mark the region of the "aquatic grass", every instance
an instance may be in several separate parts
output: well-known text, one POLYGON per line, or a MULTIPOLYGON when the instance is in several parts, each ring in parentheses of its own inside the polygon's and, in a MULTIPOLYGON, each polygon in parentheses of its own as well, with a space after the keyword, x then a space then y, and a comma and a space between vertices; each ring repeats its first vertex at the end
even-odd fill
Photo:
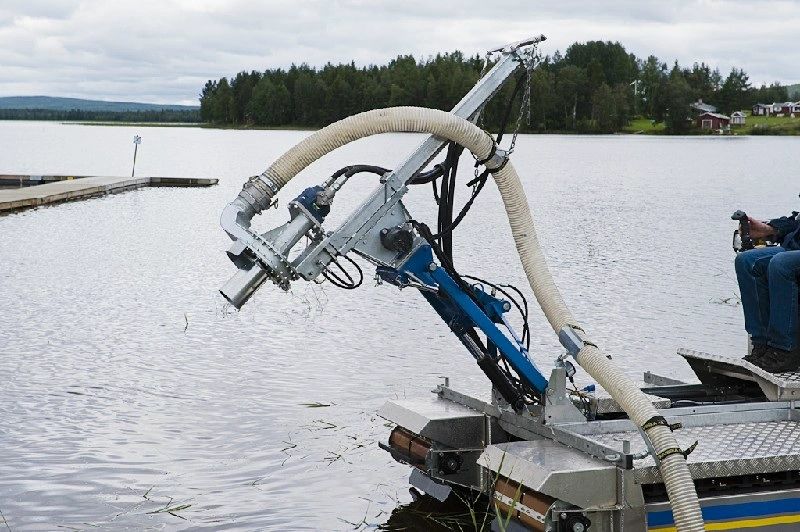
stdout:
POLYGON ((327 430, 343 428, 335 424, 321 419, 315 419, 310 423, 312 424, 304 425, 300 428, 305 428, 310 431, 327 430))
POLYGON ((8 522, 3 514, 1 508, 0 511, 0 518, 2 518, 3 523, 9 531, 10 532, 11 530, 10 526, 8 522))
POLYGON ((503 513, 498 506, 496 500, 494 503, 494 508, 495 514, 498 518, 497 522, 501 532, 506 532, 509 523, 513 515, 517 503, 521 500, 522 490, 522 485, 518 484, 513 500, 513 504, 509 508, 504 519, 503 513))
MULTIPOLYGON (((149 515, 154 514, 166 513, 170 515, 185 520, 188 518, 175 513, 189 508, 193 505, 187 503, 171 506, 174 500, 174 497, 169 497, 169 499, 163 507, 145 513, 149 515)), ((147 501, 156 502, 148 496, 155 486, 151 486, 141 497, 147 501)))
POLYGON ((737 294, 724 298, 712 299, 708 301, 713 304, 726 305, 730 306, 737 307, 741 305, 741 297, 737 294))
MULTIPOLYGON (((497 524, 501 532, 506 532, 516 506, 521 499, 522 491, 522 485, 518 484, 512 503, 505 516, 492 496, 488 496, 488 501, 485 508, 478 506, 484 496, 482 492, 477 491, 474 499, 470 500, 461 496, 456 490, 452 492, 467 508, 469 517, 474 531, 481 532, 491 529, 491 522, 487 520, 492 516, 497 517, 497 524)), ((497 471, 493 476, 491 480, 491 485, 493 489, 503 470, 503 465, 505 461, 506 453, 503 453, 497 471)), ((463 530, 460 524, 458 524, 459 530, 463 530)))
POLYGON ((352 522, 337 516, 337 519, 352 526, 356 530, 360 530, 369 526, 367 519, 369 512, 369 508, 373 501, 362 497, 359 497, 368 502, 367 506, 365 510, 364 517, 358 522, 352 522))
POLYGON ((186 518, 182 516, 177 514, 176 512, 188 509, 193 505, 189 504, 180 504, 173 506, 169 506, 173 503, 173 499, 171 496, 169 500, 164 507, 159 509, 148 512, 145 513, 150 514, 166 513, 173 516, 181 519, 186 520, 186 518))

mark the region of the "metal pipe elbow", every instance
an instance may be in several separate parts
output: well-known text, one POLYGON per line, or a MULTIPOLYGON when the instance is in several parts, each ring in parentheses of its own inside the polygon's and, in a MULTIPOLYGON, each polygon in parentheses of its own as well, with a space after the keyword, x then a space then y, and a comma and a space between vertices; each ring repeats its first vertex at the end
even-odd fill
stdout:
POLYGON ((234 201, 228 204, 223 210, 220 219, 220 224, 224 231, 230 236, 232 240, 248 240, 248 230, 251 224, 252 219, 256 213, 255 209, 248 202, 244 201, 241 197, 237 197, 234 201))

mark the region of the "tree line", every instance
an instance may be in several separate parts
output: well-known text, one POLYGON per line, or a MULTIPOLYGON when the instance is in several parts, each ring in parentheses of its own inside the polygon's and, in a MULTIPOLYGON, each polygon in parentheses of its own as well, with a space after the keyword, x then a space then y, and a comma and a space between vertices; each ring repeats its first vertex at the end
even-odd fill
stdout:
MULTIPOLYGON (((645 59, 638 58, 617 42, 591 41, 573 44, 564 52, 544 57, 531 73, 530 109, 522 125, 522 132, 562 131, 611 133, 622 130, 634 116, 640 116, 665 123, 668 133, 684 133, 690 128, 691 103, 700 99, 726 113, 748 108, 757 102, 784 101, 788 99, 787 88, 777 83, 753 88, 745 71, 734 67, 725 78, 718 69, 702 63, 683 68, 676 62, 671 66, 652 55, 645 59)), ((229 79, 209 80, 200 93, 200 118, 205 123, 227 126, 320 127, 355 113, 378 108, 408 105, 450 110, 475 83, 486 68, 481 56, 467 56, 457 51, 418 60, 410 55, 399 56, 385 65, 358 67, 353 63, 334 65, 329 63, 320 68, 303 65, 239 73, 229 79)), ((483 126, 494 130, 502 121, 515 83, 508 83, 484 110, 483 126)), ((518 91, 511 105, 518 106, 523 91, 518 91)))
POLYGON ((167 109, 159 110, 127 111, 95 111, 74 109, 68 110, 33 109, 0 109, 0 120, 45 120, 68 121, 135 122, 174 123, 200 123, 200 110, 171 110, 167 109))

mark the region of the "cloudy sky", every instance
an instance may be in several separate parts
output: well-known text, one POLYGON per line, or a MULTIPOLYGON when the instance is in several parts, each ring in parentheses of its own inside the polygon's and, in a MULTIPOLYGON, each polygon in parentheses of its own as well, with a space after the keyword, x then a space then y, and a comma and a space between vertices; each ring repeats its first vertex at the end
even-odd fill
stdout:
POLYGON ((304 62, 315 66, 330 62, 383 63, 400 53, 421 56, 458 49, 471 54, 542 32, 549 37, 543 49, 546 54, 565 49, 572 41, 615 40, 642 58, 652 53, 670 63, 676 59, 683 65, 704 61, 726 72, 733 66, 743 67, 753 82, 800 83, 800 1, 645 0, 589 1, 489 0, 293 0, 0 0, 0 96, 39 94, 117 100, 194 104, 205 80, 246 70, 258 70, 304 62))

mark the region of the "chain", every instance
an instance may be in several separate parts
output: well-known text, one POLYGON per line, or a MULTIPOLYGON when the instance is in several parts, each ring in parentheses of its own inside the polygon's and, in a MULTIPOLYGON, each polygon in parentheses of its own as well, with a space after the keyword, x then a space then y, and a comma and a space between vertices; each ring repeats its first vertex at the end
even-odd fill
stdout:
POLYGON ((518 55, 520 61, 526 70, 526 76, 525 85, 522 96, 518 118, 508 151, 509 156, 513 153, 524 116, 527 123, 530 124, 530 93, 533 70, 539 58, 536 48, 532 47, 531 49, 518 55))

